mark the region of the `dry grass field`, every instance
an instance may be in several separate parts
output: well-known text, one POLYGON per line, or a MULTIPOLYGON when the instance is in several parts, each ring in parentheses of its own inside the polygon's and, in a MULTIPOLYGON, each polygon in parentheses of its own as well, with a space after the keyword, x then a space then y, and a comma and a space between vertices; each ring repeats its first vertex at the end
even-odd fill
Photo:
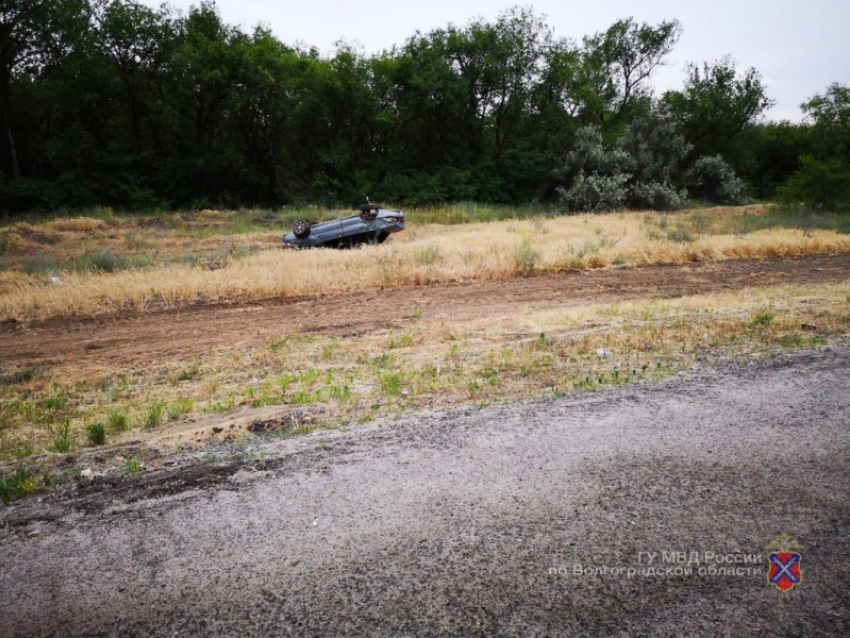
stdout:
POLYGON ((456 224, 432 224, 433 219, 459 220, 437 209, 409 212, 409 228, 385 244, 344 251, 329 250, 293 251, 281 248, 280 236, 288 229, 291 218, 247 212, 240 214, 212 211, 168 217, 127 219, 117 217, 56 219, 39 224, 19 223, 1 229, 0 242, 6 257, 0 275, 0 320, 28 321, 67 316, 88 316, 124 310, 140 311, 193 304, 346 293, 449 282, 502 279, 536 274, 604 267, 742 258, 783 257, 817 253, 850 251, 850 235, 842 218, 801 220, 783 217, 758 206, 740 209, 720 208, 670 214, 640 212, 517 219, 456 224))
MULTIPOLYGON (((289 223, 286 215, 255 217, 257 213, 204 212, 170 218, 102 216, 23 221, 2 228, 3 266, 0 276, 0 347, 0 468, 8 493, 40 489, 61 459, 106 445, 123 445, 113 456, 131 472, 186 447, 251 436, 291 435, 319 428, 346 427, 378 417, 455 404, 477 405, 641 382, 674 374, 715 357, 758 356, 846 340, 850 332, 850 238, 836 217, 793 219, 759 207, 743 209, 709 209, 672 214, 634 213, 478 221, 436 209, 410 213, 408 229, 383 245, 343 251, 280 249, 280 236, 289 223)), ((65 473, 81 470, 72 460, 65 473)))

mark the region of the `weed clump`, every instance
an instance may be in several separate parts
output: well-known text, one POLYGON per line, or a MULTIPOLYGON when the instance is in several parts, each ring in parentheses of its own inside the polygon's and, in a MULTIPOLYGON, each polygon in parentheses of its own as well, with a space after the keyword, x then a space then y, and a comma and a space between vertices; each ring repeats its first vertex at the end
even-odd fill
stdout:
POLYGON ((144 427, 150 429, 157 427, 161 423, 165 409, 163 402, 155 402, 150 405, 144 419, 144 427))
POLYGON ((61 424, 55 427, 51 426, 48 427, 48 432, 51 439, 51 448, 54 452, 61 453, 66 453, 70 451, 72 443, 71 438, 71 433, 70 420, 66 418, 61 424))
POLYGON ((50 484, 50 478, 46 476, 40 478, 26 468, 20 467, 11 474, 0 476, 0 499, 3 503, 8 504, 13 501, 29 494, 39 491, 50 484))
POLYGON ((106 442, 106 430, 102 422, 94 422, 86 425, 86 432, 89 443, 94 446, 104 445, 106 442))
POLYGON ((107 422, 111 430, 117 432, 121 432, 128 429, 128 420, 125 414, 118 410, 114 409, 109 412, 107 418, 107 422))
POLYGON ((765 326, 771 323, 775 318, 775 314, 770 311, 764 311, 757 314, 752 321, 752 324, 754 327, 765 326))
POLYGON ((127 473, 136 473, 141 470, 142 464, 138 457, 130 457, 126 462, 123 469, 127 473))
POLYGON ((515 254, 514 261, 517 272, 523 275, 528 275, 534 272, 540 260, 540 254, 533 249, 530 238, 525 238, 517 248, 515 254))

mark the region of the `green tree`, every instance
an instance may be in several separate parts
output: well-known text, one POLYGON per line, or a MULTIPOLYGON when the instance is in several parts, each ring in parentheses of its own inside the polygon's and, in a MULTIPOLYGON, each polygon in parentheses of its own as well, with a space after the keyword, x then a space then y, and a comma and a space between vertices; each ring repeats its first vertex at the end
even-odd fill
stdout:
POLYGON ((808 121, 812 123, 813 152, 823 158, 837 156, 850 160, 850 87, 836 83, 832 83, 823 94, 818 94, 801 105, 808 121))
POLYGON ((801 205, 819 212, 850 212, 850 165, 839 157, 821 159, 808 155, 801 158, 801 167, 777 191, 778 200, 788 205, 801 205))
POLYGON ((13 114, 11 84, 14 78, 26 75, 36 75, 57 62, 67 51, 87 25, 86 6, 83 0, 4 0, 0 6, 0 101, 2 107, 6 141, 9 153, 9 167, 13 180, 21 175, 13 127, 13 114))
POLYGON ((808 134, 810 138, 809 146, 812 152, 801 157, 799 169, 777 190, 777 198, 786 204, 801 204, 811 209, 829 212, 850 212, 850 87, 834 83, 828 87, 824 94, 818 94, 803 104, 802 108, 811 124, 808 134))
MULTIPOLYGON (((649 81, 652 75, 672 50, 681 35, 681 25, 676 21, 664 21, 657 25, 639 24, 632 18, 616 21, 607 31, 589 37, 584 40, 586 74, 592 78, 589 83, 595 87, 598 98, 605 105, 606 110, 618 115, 623 113, 636 101, 649 95, 649 81)), ((605 120, 606 112, 602 110, 599 114, 600 121, 605 120)))
POLYGON ((686 139, 694 148, 695 155, 727 155, 737 135, 756 122, 762 113, 774 103, 766 94, 766 89, 759 73, 753 67, 739 74, 734 60, 729 56, 712 63, 705 63, 701 68, 694 64, 689 65, 687 77, 683 91, 668 91, 663 97, 662 103, 667 113, 677 120, 686 139))

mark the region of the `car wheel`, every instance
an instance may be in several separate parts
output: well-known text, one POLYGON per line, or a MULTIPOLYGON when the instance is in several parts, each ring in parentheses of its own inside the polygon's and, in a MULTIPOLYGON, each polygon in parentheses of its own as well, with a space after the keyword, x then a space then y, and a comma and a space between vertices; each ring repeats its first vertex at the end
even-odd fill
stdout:
POLYGON ((311 231, 311 226, 309 222, 302 220, 300 220, 295 223, 293 230, 293 234, 299 239, 305 239, 310 235, 311 231))
POLYGON ((370 222, 374 221, 377 217, 378 211, 374 209, 367 209, 369 210, 364 210, 360 212, 360 218, 365 222, 370 222))

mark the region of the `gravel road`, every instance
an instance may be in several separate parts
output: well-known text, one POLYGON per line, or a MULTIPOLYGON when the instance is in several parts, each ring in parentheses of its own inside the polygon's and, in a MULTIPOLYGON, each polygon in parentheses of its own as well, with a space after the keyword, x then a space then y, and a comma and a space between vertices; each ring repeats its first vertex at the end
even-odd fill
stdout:
POLYGON ((89 485, 41 499, 28 499, 0 511, 0 636, 273 636, 280 635, 497 636, 850 636, 850 349, 838 346, 784 357, 697 371, 661 382, 569 396, 551 401, 440 411, 298 438, 261 441, 237 461, 187 464, 89 485), (765 546, 785 531, 802 544, 803 582, 786 594, 767 585, 765 546), (678 563, 674 551, 700 562, 678 563))

